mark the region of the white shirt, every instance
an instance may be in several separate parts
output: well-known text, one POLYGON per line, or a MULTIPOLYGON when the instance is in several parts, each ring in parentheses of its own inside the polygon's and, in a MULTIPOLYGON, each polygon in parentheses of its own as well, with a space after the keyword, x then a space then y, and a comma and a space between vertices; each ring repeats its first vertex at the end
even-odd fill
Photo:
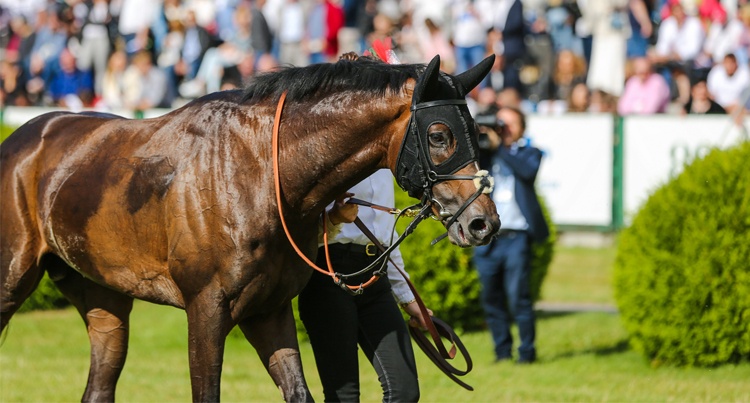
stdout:
POLYGON ((702 49, 705 35, 700 20, 695 17, 687 17, 681 28, 674 17, 669 17, 662 22, 658 32, 658 39, 655 48, 656 53, 661 56, 667 56, 673 53, 677 53, 683 61, 692 60, 696 58, 702 49))
POLYGON ((470 47, 484 45, 486 38, 486 31, 480 20, 477 16, 470 12, 470 7, 472 7, 468 1, 462 0, 458 0, 453 6, 453 41, 455 46, 460 47, 470 47))
POLYGON ((737 70, 730 78, 722 64, 717 64, 710 71, 707 78, 707 86, 708 90, 713 96, 715 101, 725 108, 732 105, 739 103, 742 92, 750 86, 750 69, 744 65, 739 65, 737 70))
POLYGON ((305 34, 305 19, 302 6, 299 2, 286 4, 281 10, 281 17, 279 29, 279 38, 282 43, 293 43, 302 41, 305 34))
POLYGON ((726 25, 715 23, 711 24, 704 46, 704 51, 711 55, 714 63, 721 63, 726 54, 733 53, 742 46, 741 42, 745 29, 744 24, 737 19, 733 19, 726 25))
MULTIPOLYGON (((381 169, 351 188, 348 192, 355 193, 353 197, 383 206, 394 207, 395 201, 393 178, 391 172, 386 169, 381 169)), ((398 239, 398 235, 393 228, 395 220, 394 216, 389 213, 367 207, 360 206, 358 216, 362 221, 372 232, 380 242, 386 246, 391 244, 391 233, 394 241, 398 239)), ((387 271, 393 294, 399 303, 404 303, 412 301, 414 297, 406 282, 396 268, 389 261, 387 271)), ((351 243, 365 245, 371 242, 354 223, 344 223, 339 234, 328 243, 351 243)), ((404 270, 404 263, 400 250, 397 246, 390 255, 391 260, 404 270)))

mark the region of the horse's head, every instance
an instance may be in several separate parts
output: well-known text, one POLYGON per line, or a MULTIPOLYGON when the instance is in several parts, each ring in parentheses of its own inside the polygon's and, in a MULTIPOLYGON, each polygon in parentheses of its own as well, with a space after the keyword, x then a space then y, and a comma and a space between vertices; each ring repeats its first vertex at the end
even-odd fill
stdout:
POLYGON ((469 246, 487 244, 500 227, 500 221, 494 203, 488 195, 491 190, 491 183, 485 171, 479 171, 478 162, 477 127, 467 108, 465 97, 487 74, 494 61, 494 55, 489 57, 473 68, 457 76, 452 76, 439 71, 440 60, 438 55, 433 59, 416 82, 412 96, 411 115, 397 159, 394 174, 399 185, 412 196, 432 205, 433 214, 446 226, 450 242, 460 246, 469 246))

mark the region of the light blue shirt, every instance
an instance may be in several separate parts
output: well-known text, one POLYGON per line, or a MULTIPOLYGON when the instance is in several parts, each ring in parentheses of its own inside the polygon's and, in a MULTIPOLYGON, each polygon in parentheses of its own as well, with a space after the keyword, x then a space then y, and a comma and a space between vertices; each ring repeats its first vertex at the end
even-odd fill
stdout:
MULTIPOLYGON (((524 230, 528 229, 528 223, 521 211, 516 200, 515 189, 515 178, 511 169, 496 153, 493 157, 492 170, 492 174, 495 183, 492 198, 496 205, 503 229, 518 230, 524 230)), ((517 145, 514 144, 511 148, 511 154, 517 150, 517 145)))

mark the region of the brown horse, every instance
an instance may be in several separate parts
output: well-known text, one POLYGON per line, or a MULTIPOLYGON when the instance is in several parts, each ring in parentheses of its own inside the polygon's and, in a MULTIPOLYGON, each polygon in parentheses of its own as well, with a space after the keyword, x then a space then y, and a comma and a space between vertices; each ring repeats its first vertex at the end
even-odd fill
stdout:
POLYGON ((329 202, 378 169, 391 168, 402 186, 434 207, 448 225, 450 242, 464 247, 486 243, 500 226, 494 203, 469 180, 477 174, 475 125, 463 103, 465 95, 484 78, 492 62, 489 58, 473 69, 455 77, 439 72, 437 57, 428 65, 392 65, 364 60, 290 68, 260 76, 245 91, 213 93, 159 118, 136 121, 105 114, 53 112, 34 119, 21 127, 0 146, 1 180, 0 238, 1 326, 4 330, 12 316, 37 285, 45 271, 77 309, 87 326, 91 349, 90 371, 83 401, 114 401, 116 383, 126 360, 130 314, 134 298, 181 308, 187 312, 191 384, 194 401, 218 401, 225 337, 235 325, 241 328, 287 401, 312 400, 302 372, 290 300, 306 285, 312 271, 294 252, 282 230, 276 204, 272 168, 272 126, 282 92, 288 93, 280 123, 280 163, 283 212, 295 242, 314 261, 319 216, 329 202))

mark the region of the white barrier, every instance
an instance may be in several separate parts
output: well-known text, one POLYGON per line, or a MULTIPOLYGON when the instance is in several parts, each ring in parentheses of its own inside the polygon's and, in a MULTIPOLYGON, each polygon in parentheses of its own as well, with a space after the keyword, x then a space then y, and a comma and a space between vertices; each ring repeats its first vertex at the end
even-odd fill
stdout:
MULTIPOLYGON (((607 229, 617 225, 615 215, 624 213, 625 224, 629 223, 633 215, 654 190, 682 170, 683 165, 702 155, 712 147, 728 147, 749 136, 744 128, 734 125, 729 116, 689 116, 685 117, 670 115, 632 116, 624 118, 622 153, 622 201, 613 200, 614 178, 619 168, 614 159, 614 153, 618 145, 614 144, 614 118, 608 114, 573 114, 561 116, 533 115, 528 117, 528 136, 532 144, 545 153, 537 180, 537 187, 546 200, 554 224, 566 226, 586 226, 607 229), (623 212, 617 212, 616 205, 623 206, 623 212)), ((7 107, 2 114, 4 125, 16 127, 39 115, 57 109, 28 107, 7 107)), ((142 118, 150 118, 169 113, 168 109, 154 109, 143 112, 142 118)), ((130 118, 136 117, 130 111, 116 111, 111 113, 130 118)))
POLYGON ((544 155, 536 183, 539 192, 545 199, 553 222, 559 225, 610 227, 612 222, 613 134, 614 119, 610 114, 590 115, 578 115, 546 116, 537 115, 529 117, 527 136, 531 139, 531 143, 543 151, 544 155))
POLYGON ((670 179, 681 172, 684 166, 696 158, 704 155, 712 148, 726 148, 736 144, 742 139, 747 139, 745 128, 734 124, 729 116, 724 115, 712 116, 659 116, 629 117, 624 120, 623 169, 623 186, 625 223, 629 223, 633 216, 653 191, 670 179))

